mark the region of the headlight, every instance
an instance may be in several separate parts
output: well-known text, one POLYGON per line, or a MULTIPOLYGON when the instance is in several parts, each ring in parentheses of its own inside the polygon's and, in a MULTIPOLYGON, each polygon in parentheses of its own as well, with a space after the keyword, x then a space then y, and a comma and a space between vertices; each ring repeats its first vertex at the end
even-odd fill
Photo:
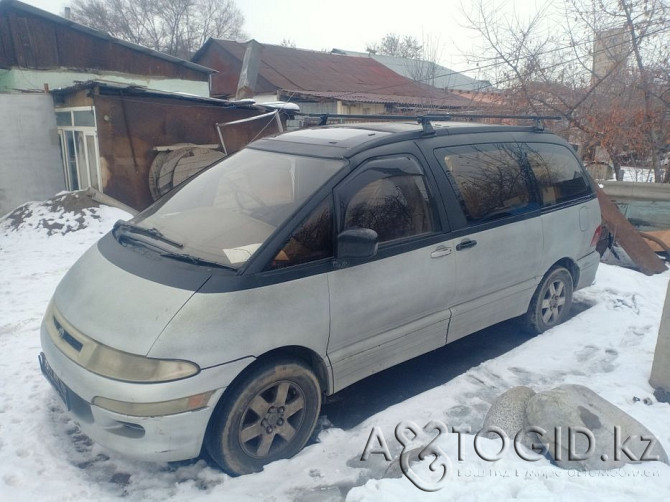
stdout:
POLYGON ((64 319, 51 303, 45 315, 45 321, 48 333, 54 344, 67 356, 76 363, 90 371, 99 375, 118 380, 137 383, 151 383, 171 381, 186 378, 199 373, 200 369, 196 364, 188 361, 155 359, 120 351, 99 343, 91 338, 78 331, 64 319))
POLYGON ((159 360, 122 352, 98 343, 90 357, 83 366, 92 372, 107 377, 125 381, 143 383, 172 381, 192 376, 199 372, 199 367, 193 363, 179 360, 159 360))

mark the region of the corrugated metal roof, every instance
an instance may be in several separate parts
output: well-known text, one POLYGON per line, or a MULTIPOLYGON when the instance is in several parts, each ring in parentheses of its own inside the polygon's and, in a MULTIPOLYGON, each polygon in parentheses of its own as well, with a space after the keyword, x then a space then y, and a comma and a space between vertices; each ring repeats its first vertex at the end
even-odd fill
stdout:
POLYGON ((262 112, 276 109, 262 104, 256 104, 253 100, 233 101, 201 96, 180 92, 172 92, 149 88, 132 84, 128 84, 101 80, 87 80, 89 81, 78 82, 71 86, 60 88, 52 89, 51 93, 57 95, 64 95, 84 89, 91 89, 98 88, 101 94, 114 94, 121 93, 125 95, 129 95, 153 97, 164 97, 188 101, 196 103, 203 103, 230 108, 249 109, 254 109, 262 112))
POLYGON ((400 75, 413 79, 420 79, 425 83, 440 89, 469 91, 480 90, 490 90, 492 87, 489 81, 483 80, 478 80, 433 62, 419 59, 412 59, 393 56, 374 54, 337 49, 333 49, 334 53, 374 59, 400 75))
MULTIPOLYGON (((266 44, 262 44, 258 78, 255 90, 256 94, 274 92, 279 89, 289 89, 314 92, 341 92, 352 93, 350 101, 366 99, 373 95, 378 97, 379 102, 398 102, 397 98, 380 98, 379 96, 402 96, 442 101, 451 99, 462 104, 466 101, 453 95, 445 95, 444 91, 412 81, 371 58, 363 58, 266 44), (353 97, 355 92, 358 98, 353 97)), ((194 56, 193 61, 199 61, 213 44, 221 48, 241 63, 246 49, 246 43, 225 40, 211 39, 194 56)), ((232 88, 233 78, 224 85, 231 88, 222 89, 223 93, 234 94, 236 90, 232 88)))

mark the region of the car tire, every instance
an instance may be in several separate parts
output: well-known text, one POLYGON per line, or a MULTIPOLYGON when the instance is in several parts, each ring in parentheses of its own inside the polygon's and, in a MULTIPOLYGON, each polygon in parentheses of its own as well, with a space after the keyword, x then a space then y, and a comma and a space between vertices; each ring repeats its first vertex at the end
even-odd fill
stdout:
POLYGON ((565 267, 554 267, 544 277, 533 296, 525 320, 526 327, 532 332, 539 334, 561 323, 568 317, 572 302, 573 282, 570 272, 565 267))
POLYGON ((303 361, 286 359, 266 363, 258 366, 233 386, 217 407, 211 419, 205 439, 205 448, 214 461, 224 470, 234 476, 261 471, 263 466, 275 460, 291 457, 302 449, 312 434, 318 418, 321 404, 321 392, 319 382, 311 369, 303 361))

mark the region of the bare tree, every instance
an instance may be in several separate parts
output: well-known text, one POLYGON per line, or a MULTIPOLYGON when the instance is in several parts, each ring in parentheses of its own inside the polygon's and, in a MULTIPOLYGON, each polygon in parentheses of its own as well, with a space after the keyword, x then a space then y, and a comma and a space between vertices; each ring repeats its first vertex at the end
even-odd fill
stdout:
POLYGON ((245 37, 242 27, 244 22, 244 17, 233 0, 73 0, 72 19, 93 28, 106 32, 115 37, 183 58, 189 58, 209 38, 241 39, 245 37))
POLYGON ((669 107, 670 87, 668 80, 670 36, 668 0, 647 0, 643 2, 631 2, 627 0, 567 0, 559 15, 545 8, 529 19, 501 16, 481 0, 466 14, 472 28, 478 32, 485 43, 471 59, 490 71, 490 78, 505 90, 505 105, 517 112, 561 114, 569 127, 564 131, 572 141, 581 143, 588 152, 600 147, 606 150, 618 174, 620 166, 637 162, 652 168, 657 182, 668 181, 669 171, 663 172, 662 161, 670 140, 669 107))
POLYGON ((296 44, 294 40, 289 38, 283 38, 281 42, 280 41, 280 46, 294 49, 296 48, 296 44))
POLYGON ((439 38, 434 38, 429 35, 422 37, 422 40, 420 52, 416 58, 410 58, 405 63, 407 74, 412 80, 434 86, 436 77, 439 77, 443 69, 438 63, 441 57, 441 46, 439 38))
POLYGON ((443 69, 438 63, 441 56, 441 47, 440 40, 431 36, 423 36, 420 43, 416 37, 406 35, 402 36, 394 33, 389 33, 378 42, 368 45, 366 49, 369 53, 396 57, 406 59, 402 62, 403 74, 412 80, 430 85, 435 85, 435 80, 443 69))
POLYGON ((414 59, 419 59, 422 55, 422 46, 415 37, 408 35, 399 35, 395 33, 387 33, 380 41, 370 44, 366 47, 366 51, 375 54, 386 55, 414 59))

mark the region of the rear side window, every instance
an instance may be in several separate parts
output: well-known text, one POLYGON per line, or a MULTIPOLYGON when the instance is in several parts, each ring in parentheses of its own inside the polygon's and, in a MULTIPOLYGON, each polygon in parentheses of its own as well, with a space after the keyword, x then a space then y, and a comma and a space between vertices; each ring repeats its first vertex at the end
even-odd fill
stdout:
POLYGON ((514 215, 539 208, 532 195, 531 184, 527 170, 522 167, 525 155, 523 145, 514 143, 504 144, 484 144, 447 148, 438 150, 438 156, 443 162, 443 167, 455 182, 460 196, 460 201, 469 222, 476 223, 514 215))
POLYGON ((398 157, 392 159, 375 161, 366 169, 357 176, 342 190, 341 199, 343 230, 355 228, 368 228, 377 232, 380 243, 421 235, 435 231, 436 221, 434 203, 428 189, 422 169, 414 159, 407 157, 398 157))
POLYGON ((527 159, 538 185, 541 193, 544 206, 549 206, 587 195, 591 192, 590 186, 577 159, 567 147, 551 144, 536 144, 528 143, 527 148, 527 159))

